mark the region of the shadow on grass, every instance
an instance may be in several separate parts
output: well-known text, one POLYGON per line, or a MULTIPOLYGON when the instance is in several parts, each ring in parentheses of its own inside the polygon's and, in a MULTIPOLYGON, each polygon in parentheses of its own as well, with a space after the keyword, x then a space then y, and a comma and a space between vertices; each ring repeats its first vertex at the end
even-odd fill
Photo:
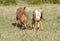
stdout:
MULTIPOLYGON (((18 23, 17 26, 19 28, 23 27, 21 25, 21 24, 18 23)), ((13 26, 16 26, 16 23, 12 23, 13 26)))
MULTIPOLYGON (((32 28, 28 23, 27 28, 27 29, 31 30, 32 28)), ((21 29, 22 25, 18 23, 17 26, 17 27, 21 29)), ((16 27, 16 23, 12 23, 13 26, 16 27)))

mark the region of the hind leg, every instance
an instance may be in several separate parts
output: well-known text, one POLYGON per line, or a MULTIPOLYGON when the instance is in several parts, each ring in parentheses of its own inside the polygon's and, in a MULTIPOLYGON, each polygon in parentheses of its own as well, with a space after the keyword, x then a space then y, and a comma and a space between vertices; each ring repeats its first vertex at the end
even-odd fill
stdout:
POLYGON ((27 28, 27 24, 25 22, 24 24, 24 28, 27 28))
POLYGON ((22 25, 21 29, 23 29, 23 30, 27 28, 23 25, 22 25))
POLYGON ((22 23, 22 27, 20 28, 25 29, 27 28, 27 24, 26 23, 22 23))

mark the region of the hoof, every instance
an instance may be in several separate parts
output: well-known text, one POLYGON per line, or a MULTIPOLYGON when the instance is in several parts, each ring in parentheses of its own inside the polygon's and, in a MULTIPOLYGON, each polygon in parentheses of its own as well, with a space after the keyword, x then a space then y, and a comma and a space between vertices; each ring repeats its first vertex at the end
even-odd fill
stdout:
POLYGON ((25 27, 20 28, 23 30, 27 28, 25 27))

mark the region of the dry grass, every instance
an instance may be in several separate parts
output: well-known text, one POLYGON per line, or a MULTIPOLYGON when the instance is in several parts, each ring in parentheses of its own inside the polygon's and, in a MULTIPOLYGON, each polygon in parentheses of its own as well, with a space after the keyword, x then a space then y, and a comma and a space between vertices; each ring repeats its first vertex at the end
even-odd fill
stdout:
MULTIPOLYGON (((12 25, 12 23, 15 23, 16 22, 15 18, 16 14, 16 9, 20 6, 0 6, 0 41, 60 41, 60 5, 56 4, 43 4, 45 5, 41 5, 42 9, 43 7, 42 11, 43 9, 43 15, 45 20, 43 21, 42 22, 42 26, 40 27, 43 27, 43 30, 39 29, 40 30, 35 30, 35 31, 28 28, 25 30, 21 30, 17 27, 12 25)), ((26 9, 26 13, 28 18, 28 24, 31 25, 32 12, 33 10, 34 9, 38 7, 39 9, 40 6, 31 6, 29 8, 29 5, 26 9)))

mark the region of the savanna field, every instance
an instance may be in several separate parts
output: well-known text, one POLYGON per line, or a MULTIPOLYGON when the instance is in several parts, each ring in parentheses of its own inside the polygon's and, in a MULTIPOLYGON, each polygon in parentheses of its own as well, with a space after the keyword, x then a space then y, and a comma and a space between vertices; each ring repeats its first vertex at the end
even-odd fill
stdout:
MULTIPOLYGON (((60 41, 60 5, 58 4, 41 4, 43 5, 33 6, 26 6, 26 11, 25 9, 28 20, 28 23, 31 27, 31 23, 33 11, 35 8, 39 8, 42 7, 43 15, 44 20, 41 22, 40 27, 38 30, 33 30, 29 28, 32 28, 28 26, 28 28, 24 30, 21 30, 18 26, 17 28, 14 24, 16 23, 16 11, 18 7, 21 7, 17 5, 16 6, 14 5, 4 6, 0 6, 0 41, 60 41)), ((20 6, 23 7, 25 6, 20 6)))

